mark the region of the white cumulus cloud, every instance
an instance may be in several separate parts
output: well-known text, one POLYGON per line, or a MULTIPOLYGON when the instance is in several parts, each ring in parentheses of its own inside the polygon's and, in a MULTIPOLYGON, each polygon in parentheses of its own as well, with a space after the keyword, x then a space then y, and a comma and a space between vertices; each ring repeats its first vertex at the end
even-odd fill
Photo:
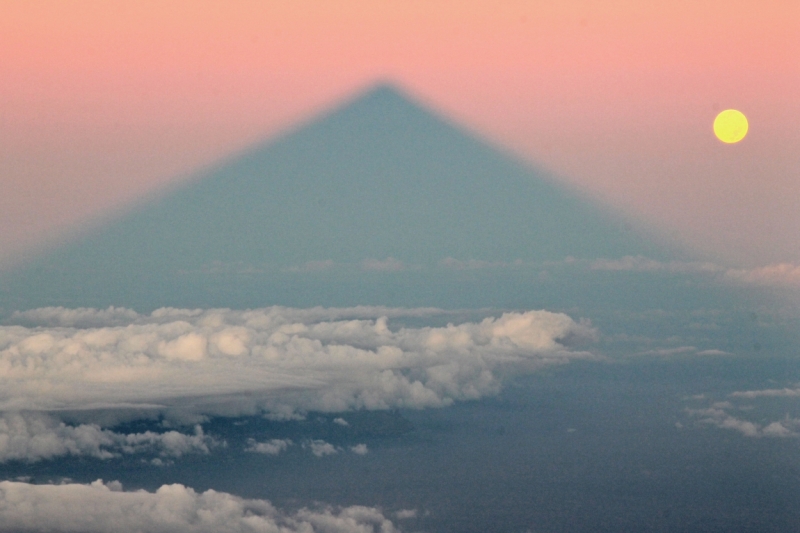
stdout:
POLYGON ((575 341, 595 338, 596 330, 561 313, 529 311, 447 326, 390 329, 387 316, 428 316, 441 311, 428 309, 410 310, 362 307, 349 309, 292 309, 277 307, 244 311, 223 309, 195 310, 163 308, 145 316, 118 307, 104 310, 49 308, 15 314, 11 319, 27 325, 0 326, 0 412, 38 411, 69 414, 78 422, 82 412, 133 412, 148 410, 186 421, 205 415, 237 415, 266 412, 276 417, 290 417, 307 411, 342 412, 354 409, 427 408, 497 394, 506 376, 527 372, 543 366, 594 356, 571 348, 575 341))
POLYGON ((316 457, 320 457, 337 454, 339 451, 339 449, 333 445, 322 440, 313 440, 308 443, 308 446, 316 457))
POLYGON ((281 511, 265 500, 245 499, 227 493, 211 490, 201 493, 179 484, 165 485, 154 492, 139 491, 123 491, 119 482, 104 483, 100 480, 90 484, 37 485, 8 481, 0 482, 0 532, 47 531, 53 533, 106 533, 112 531, 136 531, 156 533, 394 533, 398 531, 394 524, 377 508, 357 506, 341 508, 304 509, 291 513, 281 511))
POLYGON ((368 448, 366 444, 362 443, 351 447, 350 448, 351 451, 359 455, 366 455, 368 452, 368 448))
POLYGON ((258 442, 253 439, 248 439, 248 446, 244 451, 276 456, 285 450, 294 443, 289 439, 271 439, 265 442, 258 442))
POLYGON ((123 454, 146 453, 156 453, 162 457, 179 457, 188 453, 209 453, 209 448, 218 444, 214 439, 204 434, 200 425, 196 426, 193 434, 185 434, 173 430, 161 433, 150 431, 126 434, 104 429, 95 424, 69 425, 49 415, 40 413, 3 413, 0 417, 0 463, 15 460, 31 462, 65 456, 89 456, 106 459, 123 454))

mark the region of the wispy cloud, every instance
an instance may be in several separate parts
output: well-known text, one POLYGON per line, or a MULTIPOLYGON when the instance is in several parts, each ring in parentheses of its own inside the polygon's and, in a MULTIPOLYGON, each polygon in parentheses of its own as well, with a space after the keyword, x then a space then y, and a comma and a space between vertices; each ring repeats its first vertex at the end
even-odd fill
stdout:
MULTIPOLYGON (((458 271, 472 271, 510 269, 525 269, 534 270, 568 268, 587 269, 595 271, 701 275, 722 283, 768 287, 779 287, 800 288, 800 265, 784 262, 749 268, 733 268, 707 261, 661 261, 643 256, 624 256, 619 258, 578 259, 570 256, 561 261, 527 262, 520 259, 512 261, 502 261, 482 259, 459 259, 447 256, 433 265, 410 265, 397 258, 389 257, 384 259, 368 258, 356 263, 336 263, 330 259, 309 261, 302 264, 285 268, 284 271, 302 274, 318 273, 333 271, 404 272, 436 269, 458 271)), ((191 271, 181 271, 182 274, 223 275, 231 276, 264 275, 271 271, 270 267, 240 262, 229 262, 215 261, 191 271)))
MULTIPOLYGON (((149 314, 140 314, 130 309, 114 306, 105 309, 85 308, 66 308, 61 306, 40 308, 24 311, 14 311, 8 321, 10 324, 31 327, 69 327, 84 328, 151 324, 181 316, 195 318, 211 310, 203 309, 187 309, 165 308, 158 309, 149 314)), ((433 307, 410 308, 378 306, 358 306, 343 308, 312 307, 299 309, 277 306, 255 311, 262 311, 271 316, 280 315, 284 321, 313 322, 376 318, 374 317, 403 318, 410 317, 419 318, 454 315, 459 316, 459 312, 433 307)))
POLYGON ((460 260, 450 257, 448 257, 438 262, 439 267, 455 270, 482 270, 486 269, 515 268, 522 267, 526 265, 523 261, 519 259, 511 262, 478 260, 474 259, 460 260))
POLYGON ((763 286, 787 286, 800 288, 800 266, 789 263, 781 263, 750 269, 730 269, 725 272, 725 278, 730 281, 738 283, 749 284, 763 286))
POLYGON ((670 356, 676 355, 680 355, 692 353, 693 354, 697 353, 697 348, 690 346, 678 346, 680 347, 664 348, 659 348, 646 351, 639 354, 640 355, 670 356))
POLYGON ((752 399, 757 398, 796 397, 800 397, 800 388, 783 388, 781 389, 766 389, 760 390, 738 391, 731 394, 730 396, 736 398, 745 398, 752 399))
POLYGON ((659 348, 653 349, 642 352, 636 355, 665 356, 663 357, 685 355, 712 356, 729 356, 733 354, 717 349, 707 349, 701 350, 693 346, 677 346, 679 347, 659 348))
POLYGON ((701 350, 697 352, 697 355, 702 356, 725 356, 732 355, 730 352, 726 352, 722 350, 716 349, 707 349, 705 350, 701 350))
POLYGON ((782 420, 765 423, 758 423, 738 418, 730 414, 725 406, 713 406, 708 408, 698 409, 686 409, 689 415, 696 418, 699 423, 711 425, 719 428, 737 431, 747 437, 769 437, 778 438, 799 436, 800 426, 800 419, 786 417, 782 420))
POLYGON ((709 262, 687 262, 677 261, 663 262, 640 256, 625 256, 619 259, 597 259, 592 263, 590 268, 594 270, 648 272, 687 273, 714 273, 725 272, 724 268, 709 262))
POLYGON ((229 275, 239 276, 244 275, 259 275, 267 273, 270 270, 265 266, 260 266, 241 261, 228 262, 216 260, 209 263, 205 264, 194 270, 180 270, 178 274, 229 275))
POLYGON ((417 509, 403 509, 395 513, 396 518, 400 520, 413 519, 417 517, 418 513, 417 509))
POLYGON ((591 269, 595 270, 639 272, 657 272, 691 274, 707 274, 720 281, 730 283, 771 287, 785 287, 800 288, 800 266, 790 263, 781 263, 752 268, 729 268, 709 262, 691 262, 675 261, 663 262, 640 256, 627 256, 617 259, 598 259, 591 263, 591 269))
POLYGON ((301 265, 287 268, 287 271, 292 272, 302 273, 321 272, 333 269, 336 265, 333 260, 327 259, 329 260, 319 260, 309 261, 301 265))
MULTIPOLYGON (((737 401, 742 399, 751 400, 770 398, 782 399, 800 397, 800 389, 786 388, 782 389, 768 389, 732 392, 727 397, 731 400, 713 402, 709 407, 696 409, 687 407, 686 412, 701 424, 737 431, 747 437, 771 437, 775 438, 800 437, 800 419, 791 417, 788 413, 781 419, 777 420, 772 419, 767 413, 775 411, 762 412, 761 416, 755 416, 757 406, 750 403, 743 405, 737 405, 737 401), (746 413, 750 413, 751 421, 741 417, 746 413)), ((705 400, 704 394, 691 398, 694 400, 705 400)))

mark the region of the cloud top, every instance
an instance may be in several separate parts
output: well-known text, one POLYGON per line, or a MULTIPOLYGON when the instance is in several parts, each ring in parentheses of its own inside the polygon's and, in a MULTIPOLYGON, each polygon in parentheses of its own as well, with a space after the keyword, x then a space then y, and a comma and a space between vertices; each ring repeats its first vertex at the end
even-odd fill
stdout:
POLYGON ((245 499, 227 493, 211 490, 201 493, 179 484, 165 485, 153 492, 142 491, 124 492, 120 483, 97 480, 90 484, 37 485, 8 481, 0 482, 0 532, 48 531, 54 533, 105 533, 111 531, 145 531, 149 533, 315 533, 396 533, 398 528, 376 508, 357 506, 335 509, 330 507, 313 510, 305 508, 293 513, 281 511, 265 500, 245 499))
POLYGON ((26 325, 0 326, 0 411, 65 411, 147 409, 177 416, 236 415, 265 411, 281 418, 312 410, 331 412, 365 409, 444 407, 458 400, 476 399, 499 392, 504 376, 592 355, 569 348, 578 340, 594 339, 596 330, 563 314, 536 310, 441 327, 389 328, 388 316, 428 316, 437 310, 394 310, 382 308, 324 309, 292 309, 276 307, 248 311, 160 309, 147 316, 116 307, 107 310, 47 308, 16 314, 11 318, 26 325))

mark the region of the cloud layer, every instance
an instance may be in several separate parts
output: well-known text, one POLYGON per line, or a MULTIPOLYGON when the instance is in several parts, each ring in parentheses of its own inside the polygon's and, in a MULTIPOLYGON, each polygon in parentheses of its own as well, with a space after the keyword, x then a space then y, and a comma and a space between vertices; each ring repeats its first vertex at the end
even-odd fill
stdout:
POLYGON ((726 279, 740 283, 757 285, 761 286, 800 287, 800 265, 796 265, 791 263, 779 263, 751 269, 731 269, 725 272, 726 279))
POLYGON ((647 272, 660 272, 674 274, 706 274, 725 282, 746 285, 769 287, 800 288, 800 265, 786 262, 746 269, 740 268, 729 268, 709 262, 695 262, 675 261, 663 262, 640 256, 626 256, 619 259, 596 259, 590 266, 591 270, 612 271, 647 272))
POLYGON ((399 531, 377 508, 354 506, 340 509, 326 508, 314 510, 302 509, 294 513, 285 513, 271 505, 270 501, 245 499, 230 494, 209 490, 200 494, 180 484, 164 485, 154 492, 143 491, 125 492, 118 482, 103 483, 99 480, 91 484, 37 485, 8 481, 0 482, 0 532, 48 531, 54 533, 104 533, 112 531, 143 531, 154 533, 392 533, 399 531))
POLYGON ((598 259, 592 263, 590 268, 594 270, 617 271, 648 272, 685 273, 719 273, 724 271, 724 268, 709 262, 695 262, 675 261, 663 262, 640 256, 625 256, 619 259, 598 259))
POLYGON ((125 434, 103 429, 95 424, 68 425, 50 416, 39 413, 5 413, 0 416, 0 463, 12 460, 20 460, 31 462, 65 456, 89 456, 106 459, 125 454, 143 453, 154 454, 164 458, 176 458, 188 453, 208 453, 210 448, 219 444, 216 440, 204 434, 200 425, 195 426, 194 434, 186 434, 172 430, 161 433, 150 431, 125 434))
POLYGON ((568 315, 539 311, 507 313, 498 318, 441 327, 389 329, 387 316, 426 316, 438 312, 430 309, 394 310, 383 308, 324 309, 291 309, 276 307, 249 311, 162 309, 145 316, 126 309, 112 308, 105 310, 48 308, 14 314, 13 320, 22 325, 0 327, 0 412, 47 411, 56 414, 104 410, 140 412, 149 410, 187 421, 200 415, 238 415, 265 411, 276 417, 291 417, 309 410, 336 412, 354 409, 419 408, 446 406, 457 400, 476 399, 499 392, 504 377, 592 355, 569 347, 577 340, 593 339, 597 333, 587 324, 574 322, 568 315))

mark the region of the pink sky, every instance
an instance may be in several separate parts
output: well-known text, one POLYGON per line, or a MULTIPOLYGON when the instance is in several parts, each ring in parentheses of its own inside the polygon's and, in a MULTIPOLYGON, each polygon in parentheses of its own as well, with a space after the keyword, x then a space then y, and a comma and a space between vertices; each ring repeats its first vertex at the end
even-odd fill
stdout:
POLYGON ((251 143, 272 135, 376 80, 393 80, 426 102, 523 157, 556 171, 566 182, 662 229, 719 259, 752 266, 800 259, 800 2, 793 0, 522 0, 502 2, 483 0, 226 1, 174 0, 126 2, 6 0, 0 6, 0 260, 5 262, 75 226, 251 143), (716 112, 729 107, 741 109, 751 121, 750 135, 739 145, 723 145, 713 137, 711 125, 716 112))

